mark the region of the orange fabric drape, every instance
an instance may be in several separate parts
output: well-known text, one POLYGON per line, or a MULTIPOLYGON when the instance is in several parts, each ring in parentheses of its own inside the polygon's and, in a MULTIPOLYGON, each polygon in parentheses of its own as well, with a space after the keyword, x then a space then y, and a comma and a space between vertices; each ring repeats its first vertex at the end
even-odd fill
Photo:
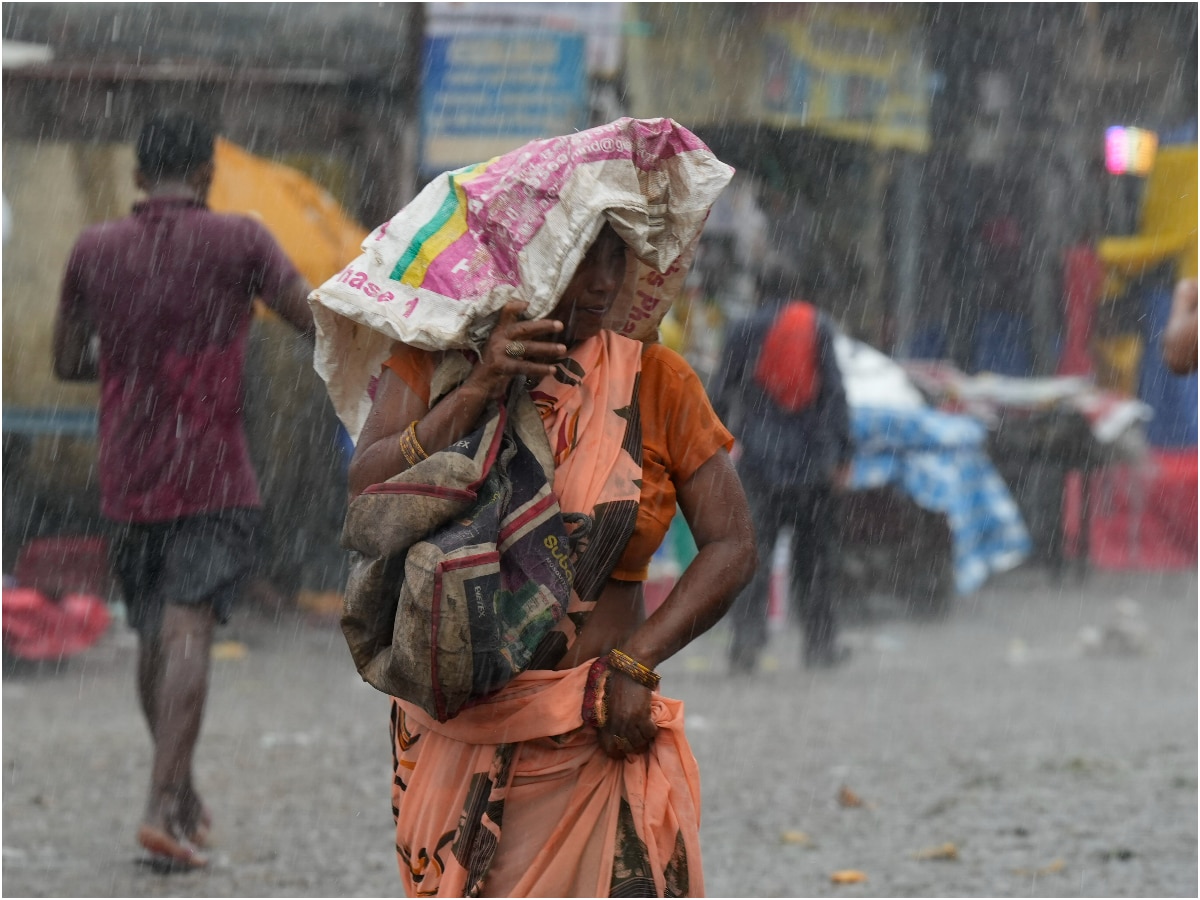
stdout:
POLYGON ((407 703, 395 702, 394 727, 397 770, 392 802, 398 812, 396 840, 402 880, 408 896, 464 896, 471 888, 472 848, 500 838, 480 896, 609 896, 621 816, 628 815, 645 850, 656 895, 665 896, 668 880, 678 896, 702 896, 704 891, 699 842, 700 789, 698 768, 683 731, 683 703, 655 694, 651 710, 659 731, 650 751, 619 762, 602 752, 594 729, 582 725, 580 704, 590 662, 572 670, 525 672, 496 695, 441 724, 407 703), (460 833, 466 808, 489 799, 488 786, 508 776, 507 789, 503 790, 502 835, 479 836, 460 833))
POLYGON ((606 330, 573 348, 562 365, 568 378, 578 378, 586 387, 565 383, 556 376, 547 376, 529 391, 542 417, 555 459, 555 489, 564 511, 590 512, 598 501, 639 500, 642 469, 623 449, 634 382, 640 373, 642 344, 606 330))

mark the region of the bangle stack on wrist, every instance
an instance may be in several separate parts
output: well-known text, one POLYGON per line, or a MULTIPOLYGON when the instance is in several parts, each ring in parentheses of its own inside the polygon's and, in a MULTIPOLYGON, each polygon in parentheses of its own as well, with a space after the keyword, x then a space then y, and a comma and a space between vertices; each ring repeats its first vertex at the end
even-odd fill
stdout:
POLYGON ((420 461, 428 459, 428 455, 417 439, 416 432, 416 427, 418 420, 414 420, 400 436, 399 443, 402 455, 410 467, 417 465, 420 461))
POLYGON ((582 718, 584 723, 598 729, 604 727, 607 722, 607 681, 609 673, 607 662, 603 657, 594 661, 588 673, 583 699, 582 710, 582 718))
POLYGON ((607 657, 607 663, 610 668, 628 677, 652 691, 658 688, 661 678, 659 674, 622 651, 614 648, 610 652, 607 657))

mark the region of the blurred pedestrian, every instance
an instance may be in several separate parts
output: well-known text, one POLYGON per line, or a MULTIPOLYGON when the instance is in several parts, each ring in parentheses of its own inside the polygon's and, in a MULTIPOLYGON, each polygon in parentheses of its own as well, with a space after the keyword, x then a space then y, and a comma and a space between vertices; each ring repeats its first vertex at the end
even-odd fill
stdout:
POLYGON ((1178 375, 1190 374, 1197 370, 1197 278, 1186 278, 1179 281, 1175 286, 1169 320, 1164 334, 1162 346, 1163 359, 1171 371, 1178 375))
POLYGON ((718 415, 729 424, 741 447, 737 467, 747 495, 757 535, 759 564, 753 582, 741 593, 729 616, 734 629, 729 658, 732 672, 753 673, 768 639, 767 614, 773 550, 782 528, 792 528, 792 585, 804 634, 803 662, 810 667, 828 667, 843 661, 848 651, 838 643, 834 598, 837 557, 837 495, 847 486, 853 454, 848 407, 834 351, 832 324, 810 303, 790 298, 785 275, 773 272, 760 281, 762 306, 758 313, 730 326, 711 392, 718 415))
POLYGON ((112 559, 124 591, 129 620, 139 635, 138 693, 154 746, 149 794, 137 838, 155 862, 183 868, 202 867, 212 817, 193 783, 193 759, 207 692, 210 649, 215 624, 226 621, 253 562, 261 501, 242 423, 243 369, 253 299, 259 296, 302 334, 313 334, 308 286, 264 227, 248 217, 212 213, 205 204, 213 173, 213 131, 192 115, 180 112, 151 116, 137 138, 135 182, 147 195, 126 218, 86 228, 71 250, 63 283, 54 334, 54 372, 64 380, 100 380, 99 471, 103 515, 116 525, 112 559))

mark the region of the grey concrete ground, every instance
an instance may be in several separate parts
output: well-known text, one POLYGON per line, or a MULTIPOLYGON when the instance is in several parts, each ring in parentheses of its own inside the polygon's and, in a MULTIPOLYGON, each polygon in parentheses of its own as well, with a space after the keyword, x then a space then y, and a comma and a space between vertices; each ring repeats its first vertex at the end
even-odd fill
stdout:
MULTIPOLYGON (((777 630, 762 672, 751 679, 726 676, 721 627, 663 666, 665 689, 686 701, 690 735, 703 775, 705 870, 711 896, 1197 896, 1197 582, 1195 573, 1091 576, 1084 585, 1053 586, 1041 569, 1026 569, 995 580, 976 596, 956 602, 946 621, 918 622, 880 604, 846 628, 855 656, 839 670, 809 673, 798 665, 795 634, 777 630), (859 871, 867 880, 839 886, 830 877, 840 871, 859 871)), ((384 896, 398 892, 390 830, 387 701, 357 679, 336 627, 299 616, 245 612, 224 631, 198 763, 198 781, 216 815, 216 860, 208 872, 163 877, 140 865, 134 837, 147 776, 148 745, 133 694, 133 641, 118 629, 85 655, 40 671, 6 671, 3 687, 3 893, 7 896, 384 896)))

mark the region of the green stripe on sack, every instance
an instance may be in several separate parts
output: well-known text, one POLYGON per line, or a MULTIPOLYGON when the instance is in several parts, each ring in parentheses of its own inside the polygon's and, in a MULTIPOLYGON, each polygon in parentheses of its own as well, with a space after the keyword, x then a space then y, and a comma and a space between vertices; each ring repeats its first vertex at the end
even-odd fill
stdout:
POLYGON ((430 265, 445 249, 467 232, 466 195, 462 185, 482 175, 495 159, 465 167, 448 175, 449 193, 439 209, 429 222, 419 230, 393 270, 390 278, 416 288, 421 286, 430 265))
POLYGON ((401 281, 408 268, 417 258, 425 242, 439 231, 452 217, 458 208, 459 203, 453 180, 451 179, 451 190, 441 206, 433 218, 417 232, 409 246, 398 261, 391 274, 391 279, 395 281, 401 281))

